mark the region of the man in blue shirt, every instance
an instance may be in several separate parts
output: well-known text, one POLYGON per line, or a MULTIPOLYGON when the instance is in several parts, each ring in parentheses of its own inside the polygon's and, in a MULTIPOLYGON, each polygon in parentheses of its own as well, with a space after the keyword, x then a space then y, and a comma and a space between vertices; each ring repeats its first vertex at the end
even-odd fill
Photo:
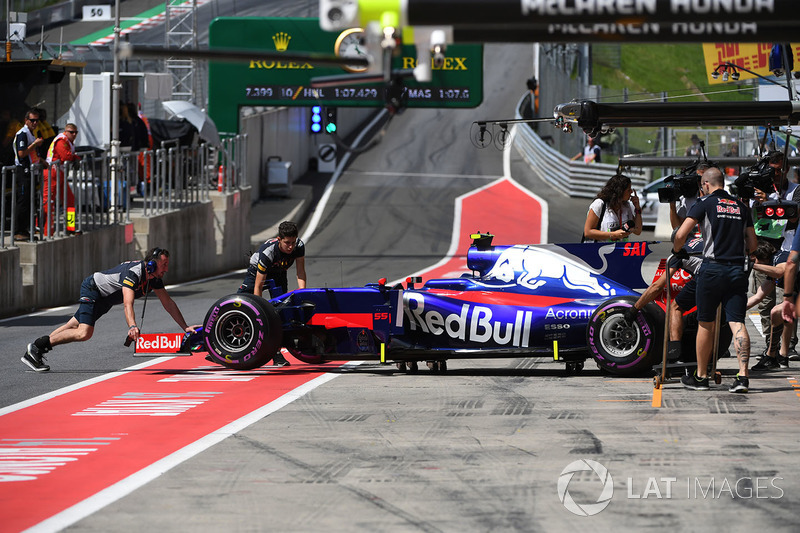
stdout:
POLYGON ((749 207, 724 191, 724 180, 721 170, 712 166, 701 176, 701 186, 704 194, 689 211, 686 219, 678 230, 673 243, 673 254, 677 256, 685 255, 681 248, 697 223, 704 239, 703 262, 697 274, 697 308, 698 330, 696 346, 698 368, 693 375, 684 376, 681 381, 685 387, 696 390, 709 390, 707 371, 713 345, 716 308, 721 304, 730 326, 739 364, 739 371, 729 392, 747 392, 749 387, 748 372, 750 349, 750 338, 744 323, 747 299, 748 281, 747 258, 758 247, 749 207))

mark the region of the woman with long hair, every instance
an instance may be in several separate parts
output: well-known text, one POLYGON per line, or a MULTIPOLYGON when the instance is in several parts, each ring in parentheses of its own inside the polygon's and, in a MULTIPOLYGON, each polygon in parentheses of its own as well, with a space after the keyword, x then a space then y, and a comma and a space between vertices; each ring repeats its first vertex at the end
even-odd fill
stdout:
POLYGON ((621 174, 616 174, 610 178, 591 204, 587 214, 583 232, 585 240, 592 240, 596 242, 627 240, 631 233, 640 235, 642 231, 642 219, 638 196, 632 188, 630 178, 621 174))

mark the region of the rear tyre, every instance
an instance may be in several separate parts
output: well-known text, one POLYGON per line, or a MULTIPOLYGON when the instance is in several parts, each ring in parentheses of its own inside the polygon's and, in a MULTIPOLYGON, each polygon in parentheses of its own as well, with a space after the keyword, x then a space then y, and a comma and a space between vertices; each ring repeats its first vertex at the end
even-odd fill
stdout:
POLYGON ((229 368, 240 370, 247 370, 261 367, 271 360, 279 351, 282 338, 282 326, 276 310, 268 301, 258 296, 246 294, 236 294, 220 298, 208 312, 204 323, 205 343, 211 360, 229 368))
POLYGON ((632 325, 624 319, 624 312, 634 304, 637 298, 630 296, 611 298, 601 304, 592 315, 587 326, 587 344, 592 355, 599 367, 617 375, 627 376, 644 374, 651 372, 654 362, 659 359, 662 349, 664 322, 664 313, 656 304, 650 303, 637 315, 632 325))

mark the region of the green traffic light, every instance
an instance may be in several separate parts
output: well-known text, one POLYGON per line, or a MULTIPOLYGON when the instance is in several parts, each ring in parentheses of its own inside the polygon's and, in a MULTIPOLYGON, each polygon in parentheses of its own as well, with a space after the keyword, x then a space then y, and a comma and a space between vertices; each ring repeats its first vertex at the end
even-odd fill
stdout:
POLYGON ((332 123, 328 122, 330 123, 327 123, 325 128, 326 132, 330 134, 336 132, 336 124, 332 123))

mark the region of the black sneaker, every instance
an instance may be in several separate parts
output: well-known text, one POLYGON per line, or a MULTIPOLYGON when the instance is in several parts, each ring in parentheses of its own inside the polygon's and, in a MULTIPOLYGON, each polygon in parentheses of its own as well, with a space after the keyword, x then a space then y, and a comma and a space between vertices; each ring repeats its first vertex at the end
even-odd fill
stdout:
POLYGON ((278 353, 273 359, 273 365, 271 366, 279 367, 290 366, 290 363, 285 359, 281 353, 278 353))
POLYGON ((788 354, 788 356, 789 360, 794 361, 800 361, 800 353, 799 355, 795 348, 790 348, 788 354))
POLYGON ((693 375, 685 375, 681 378, 681 382, 683 386, 689 389, 696 390, 710 390, 708 377, 702 378, 697 378, 696 373, 691 374, 693 375))
POLYGON ((781 369, 788 369, 789 367, 789 357, 787 356, 782 356, 778 355, 776 359, 777 359, 778 364, 781 369))
POLYGON ((734 393, 747 393, 749 390, 749 379, 746 377, 742 377, 737 373, 735 378, 729 389, 729 392, 734 393))
POLYGON ((50 367, 44 363, 45 358, 40 349, 35 344, 31 343, 27 345, 26 351, 22 357, 21 361, 36 372, 45 372, 50 370, 50 367))
POLYGON ((775 357, 765 356, 749 370, 754 371, 766 371, 779 369, 780 365, 775 357))

